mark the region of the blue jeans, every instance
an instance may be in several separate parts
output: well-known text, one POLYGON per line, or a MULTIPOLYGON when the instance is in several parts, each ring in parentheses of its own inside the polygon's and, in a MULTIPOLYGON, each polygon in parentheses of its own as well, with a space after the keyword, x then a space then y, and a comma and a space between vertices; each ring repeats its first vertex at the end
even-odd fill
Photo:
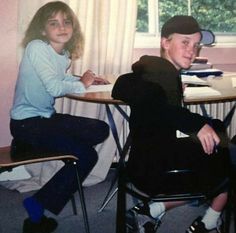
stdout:
MULTIPOLYGON (((27 145, 30 152, 49 153, 54 152, 66 154, 71 154, 79 158, 79 174, 82 181, 86 178, 96 163, 98 158, 97 153, 94 146, 104 141, 109 136, 109 127, 105 122, 95 119, 73 116, 66 114, 55 114, 50 118, 35 117, 22 120, 11 120, 10 125, 11 133, 13 137, 13 143, 12 147, 17 149, 17 145, 27 145)), ((39 201, 45 208, 55 214, 58 214, 63 208, 72 195, 77 189, 75 169, 69 164, 65 164, 52 178, 52 179, 33 195, 35 199, 39 201)))

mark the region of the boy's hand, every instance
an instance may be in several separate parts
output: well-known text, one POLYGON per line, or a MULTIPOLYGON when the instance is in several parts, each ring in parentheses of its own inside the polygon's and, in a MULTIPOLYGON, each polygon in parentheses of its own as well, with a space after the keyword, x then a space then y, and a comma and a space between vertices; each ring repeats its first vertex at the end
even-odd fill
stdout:
POLYGON ((199 131, 197 135, 200 141, 202 146, 205 153, 210 155, 211 154, 214 152, 216 146, 220 143, 220 139, 212 127, 207 124, 205 124, 199 131))

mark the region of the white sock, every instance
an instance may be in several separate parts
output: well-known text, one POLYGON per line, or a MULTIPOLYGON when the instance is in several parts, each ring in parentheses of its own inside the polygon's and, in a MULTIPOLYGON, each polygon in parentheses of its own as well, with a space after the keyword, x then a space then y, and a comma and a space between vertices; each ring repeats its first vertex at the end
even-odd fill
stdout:
POLYGON ((221 212, 218 212, 213 209, 210 206, 205 213, 204 218, 203 216, 202 222, 204 223, 207 230, 211 230, 217 227, 217 222, 221 214, 221 212))
POLYGON ((150 209, 150 214, 153 218, 157 218, 161 216, 162 218, 164 211, 165 213, 165 206, 163 202, 155 202, 153 203, 152 203, 149 205, 150 209))

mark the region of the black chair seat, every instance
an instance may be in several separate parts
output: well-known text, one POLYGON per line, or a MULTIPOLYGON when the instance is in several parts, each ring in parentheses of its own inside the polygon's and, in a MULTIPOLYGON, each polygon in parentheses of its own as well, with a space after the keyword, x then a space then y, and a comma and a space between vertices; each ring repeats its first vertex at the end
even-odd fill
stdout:
POLYGON ((227 178, 223 180, 213 188, 210 188, 202 183, 198 182, 197 175, 193 171, 189 170, 177 170, 167 171, 165 174, 166 186, 163 186, 161 190, 154 195, 150 193, 149 194, 138 188, 131 182, 125 170, 125 164, 124 167, 119 171, 118 186, 117 211, 116 233, 126 233, 126 204, 127 194, 128 194, 142 202, 145 206, 150 202, 156 202, 179 201, 198 201, 199 205, 205 203, 212 198, 220 193, 228 187, 229 183, 229 179, 227 178))

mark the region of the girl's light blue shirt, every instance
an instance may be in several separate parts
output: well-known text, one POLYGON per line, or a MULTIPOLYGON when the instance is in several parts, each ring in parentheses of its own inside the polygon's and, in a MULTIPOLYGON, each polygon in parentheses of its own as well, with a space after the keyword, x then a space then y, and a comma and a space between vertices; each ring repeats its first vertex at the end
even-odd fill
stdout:
POLYGON ((56 97, 64 96, 65 94, 74 93, 83 93, 85 90, 83 83, 76 77, 70 74, 66 73, 70 65, 70 60, 67 53, 60 55, 52 48, 50 44, 40 40, 33 40, 26 47, 20 66, 15 92, 13 106, 10 113, 12 119, 19 120, 37 116, 49 118, 55 111, 54 105, 56 97))

